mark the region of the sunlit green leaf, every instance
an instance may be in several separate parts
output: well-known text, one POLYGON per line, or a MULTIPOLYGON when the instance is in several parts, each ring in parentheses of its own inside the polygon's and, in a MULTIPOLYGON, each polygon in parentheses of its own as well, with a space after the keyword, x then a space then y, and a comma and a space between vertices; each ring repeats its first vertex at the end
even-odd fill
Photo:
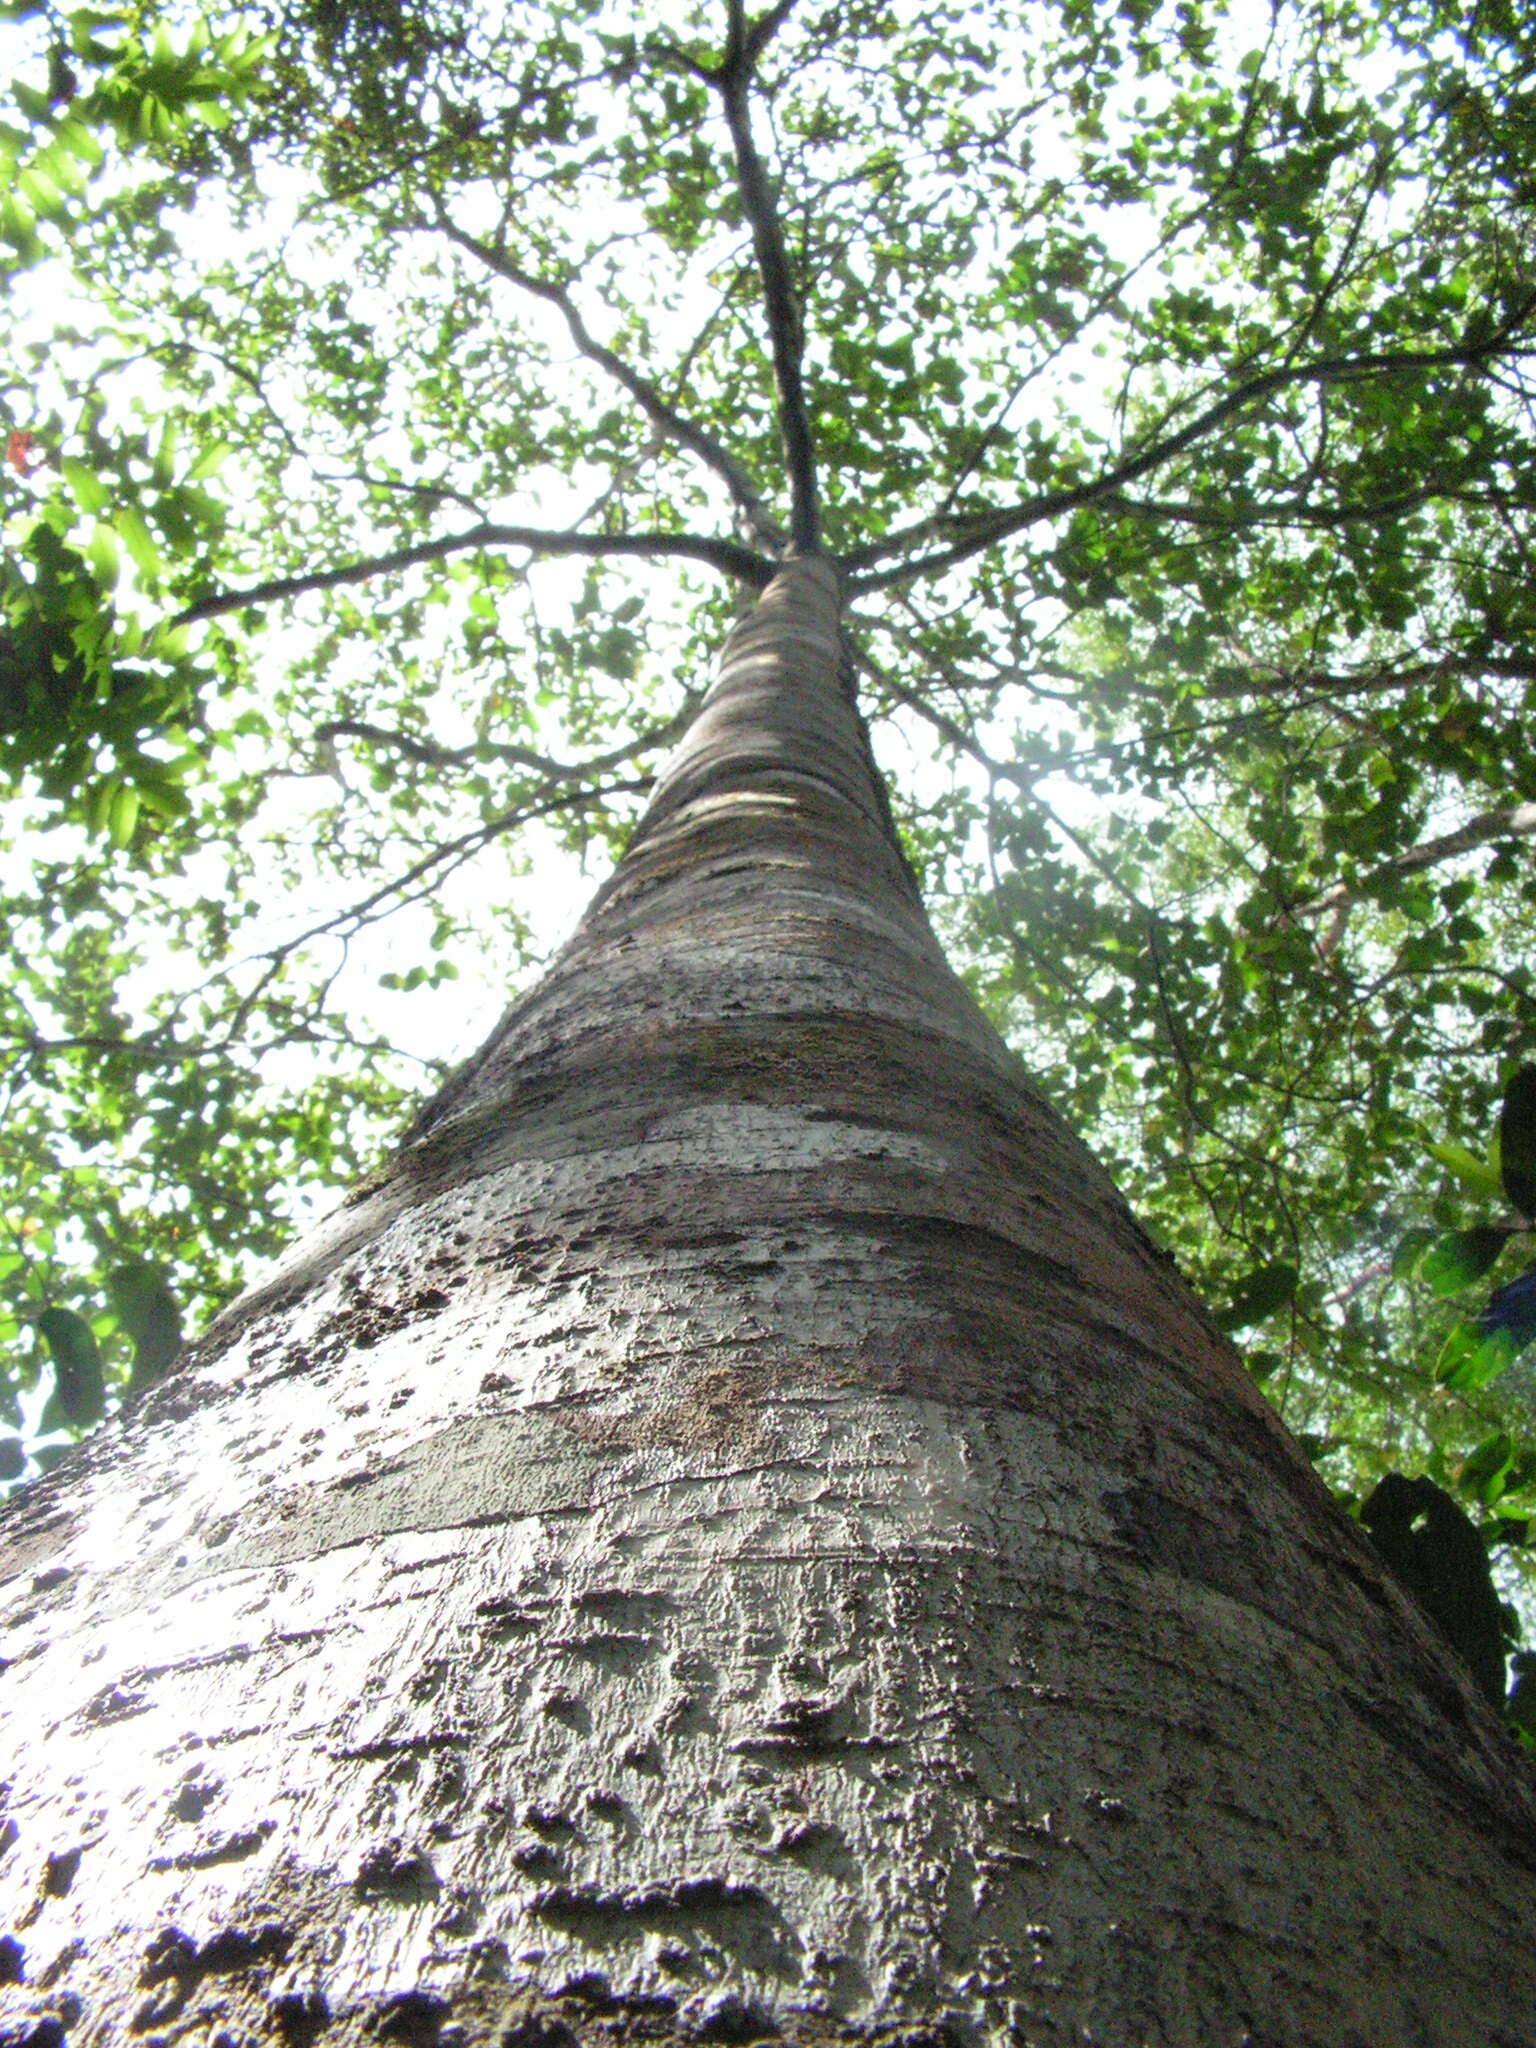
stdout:
POLYGON ((1455 1141, 1437 1141, 1429 1144, 1427 1151, 1471 1192, 1484 1197, 1495 1197, 1500 1193, 1501 1185, 1497 1167, 1479 1158, 1466 1147, 1455 1141))
POLYGON ((200 482, 217 475, 234 452, 230 443, 216 439, 205 447, 186 472, 187 482, 200 482))
POLYGON ((60 465, 62 473, 82 509, 92 514, 102 512, 110 502, 110 491, 91 467, 77 458, 63 457, 60 465))
POLYGON ((154 580, 160 573, 160 555, 142 513, 133 505, 119 505, 112 514, 111 526, 136 566, 145 577, 154 580))
POLYGON ((1497 1501, 1504 1487, 1504 1481, 1512 1466, 1514 1454, 1513 1440, 1507 1431, 1499 1430, 1483 1440, 1460 1466, 1457 1483, 1465 1490, 1476 1493, 1490 1505, 1497 1501))
POLYGON ((1455 1326, 1446 1340, 1436 1364, 1436 1380, 1458 1391, 1473 1392, 1487 1385, 1512 1364, 1517 1348, 1512 1339, 1502 1331, 1487 1333, 1477 1321, 1464 1321, 1455 1326))
POLYGON ((105 815, 105 830, 112 845, 119 849, 126 848, 132 841, 140 813, 141 799, 139 790, 131 785, 119 784, 114 788, 105 815))
POLYGON ((1417 1261, 1416 1275, 1439 1295, 1449 1295, 1461 1290, 1488 1272, 1508 1242, 1509 1233, 1503 1229, 1487 1225, 1438 1236, 1417 1261))

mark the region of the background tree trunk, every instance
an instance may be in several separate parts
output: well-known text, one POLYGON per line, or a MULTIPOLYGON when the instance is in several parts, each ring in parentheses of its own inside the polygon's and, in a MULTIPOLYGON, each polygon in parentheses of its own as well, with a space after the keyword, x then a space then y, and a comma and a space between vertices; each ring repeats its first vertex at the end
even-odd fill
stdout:
POLYGON ((1528 2048, 1536 2038, 1536 1806, 1527 1769, 1448 1648, 1384 1574, 1101 1172, 1045 1108, 943 961, 898 851, 842 664, 835 573, 815 559, 790 562, 731 640, 716 689, 662 780, 632 849, 551 972, 424 1115, 388 1169, 218 1324, 171 1381, 9 1507, 5 1554, 5 1946, 0 2041, 507 2041, 549 2048, 575 2037, 931 2041, 1528 2048))

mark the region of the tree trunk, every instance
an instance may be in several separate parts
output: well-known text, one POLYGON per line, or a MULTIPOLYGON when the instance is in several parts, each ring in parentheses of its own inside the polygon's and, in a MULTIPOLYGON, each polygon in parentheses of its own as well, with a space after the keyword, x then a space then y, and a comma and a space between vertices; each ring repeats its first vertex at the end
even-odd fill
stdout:
POLYGON ((11 1505, 6 1524, 3 1879, 14 1933, 0 1956, 0 2043, 511 2042, 709 2040, 1284 2048, 1529 2048, 1536 2039, 1536 1802, 1528 1769, 1433 1626, 1397 1591, 1102 1173, 1043 1105, 943 960, 901 859, 841 662, 835 573, 811 558, 789 563, 731 639, 715 690, 663 779, 631 849, 559 962, 426 1113, 387 1170, 218 1323, 175 1378, 11 1505))

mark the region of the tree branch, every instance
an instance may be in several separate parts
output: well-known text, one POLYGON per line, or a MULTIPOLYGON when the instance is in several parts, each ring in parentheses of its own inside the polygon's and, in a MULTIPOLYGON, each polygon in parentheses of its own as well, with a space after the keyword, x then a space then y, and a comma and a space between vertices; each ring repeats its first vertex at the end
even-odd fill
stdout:
POLYGON ((208 1047, 156 1046, 149 1037, 136 1039, 100 1033, 51 1038, 33 1031, 13 1035, 2 1034, 14 1058, 22 1060, 76 1051, 96 1052, 111 1056, 126 1055, 142 1065, 170 1066, 210 1057, 224 1057, 222 1050, 208 1047))
POLYGON ((1111 490, 1095 501, 1102 509, 1130 518, 1155 519, 1212 529, 1292 526, 1324 530, 1360 522, 1376 522, 1399 517, 1433 501, 1502 510, 1530 510, 1536 503, 1529 493, 1523 495, 1444 487, 1433 480, 1383 499, 1318 506, 1297 499, 1234 513, 1186 501, 1131 498, 1111 490))
POLYGON ((585 556, 676 557, 699 560, 758 589, 765 588, 775 571, 772 561, 735 542, 697 534, 600 534, 554 531, 485 522, 464 531, 327 570, 273 579, 238 590, 209 593, 177 613, 170 624, 184 624, 317 591, 358 583, 473 549, 522 548, 537 556, 585 556))
POLYGON ((851 593, 867 593, 917 576, 936 574, 1031 525, 1093 503, 1111 502, 1122 487, 1182 454, 1236 414, 1283 389, 1302 384, 1336 386, 1420 370, 1475 366, 1494 357, 1536 307, 1536 293, 1531 294, 1497 327, 1476 343, 1435 350, 1397 350, 1283 365, 1245 380, 1199 413, 1187 425, 1118 462, 1090 482, 1042 493, 1013 507, 927 520, 848 553, 841 561, 845 570, 854 571, 897 554, 938 532, 961 530, 962 537, 928 554, 870 576, 852 578, 851 593))
POLYGON ((1164 922, 1160 912, 1142 900, 1086 836, 1075 830, 1039 793, 1037 785, 1051 769, 1024 770, 1015 765, 995 760, 961 725, 885 671, 866 650, 851 643, 856 663, 893 697, 931 725, 953 747, 984 769, 994 790, 998 782, 1008 782, 1149 925, 1164 922))
POLYGON ((379 906, 413 900, 408 893, 417 883, 427 884, 416 893, 421 896, 486 846, 524 824, 568 810, 577 810, 619 795, 648 795, 654 783, 648 775, 612 784, 559 792, 541 801, 516 805, 449 841, 440 843, 359 901, 307 927, 255 958, 266 963, 254 986, 237 1002, 220 1044, 233 1043, 289 957, 316 939, 340 932, 344 941, 385 914, 379 906))
POLYGON ((1236 681, 1210 680, 1202 692, 1207 699, 1229 699, 1261 692, 1270 698, 1282 689, 1294 693, 1289 709, 1335 703, 1350 696, 1383 694, 1459 676, 1484 677, 1518 681, 1536 681, 1536 657, 1442 654, 1400 668, 1387 664, 1356 672, 1290 667, 1263 660, 1229 638, 1227 646, 1258 680, 1245 677, 1236 681))
POLYGON ((788 15, 793 0, 784 0, 749 28, 742 0, 729 0, 730 26, 726 59, 718 71, 706 74, 721 96, 735 157, 739 198, 752 234, 770 340, 780 432, 791 499, 791 533, 795 547, 803 553, 819 552, 821 533, 813 438, 803 380, 803 326, 776 203, 752 134, 749 97, 756 61, 771 35, 788 15))
MULTIPOLYGON (((1028 386, 1071 347, 1080 342, 1093 321, 1115 304, 1138 276, 1171 250, 1180 237, 1205 219, 1242 175, 1260 99, 1264 68, 1275 38, 1276 16, 1272 8, 1268 35, 1257 67, 1248 81, 1241 117, 1224 176, 1200 203, 1181 215, 1176 213, 1143 257, 1113 277, 1072 328, 1027 369, 954 476, 935 517, 946 514, 1006 424, 1007 416, 1028 386)), ((1128 394, 1123 390, 1117 408, 1117 416, 1128 394)))
POLYGON ((1319 954, 1327 960, 1343 940, 1349 909, 1383 883, 1427 868, 1498 841, 1536 836, 1536 800, 1479 812, 1454 831, 1437 836, 1375 865, 1350 883, 1341 882, 1287 913, 1289 920, 1332 912, 1329 926, 1316 942, 1319 954))
POLYGON ((449 241, 484 264, 495 275, 558 309, 579 352, 611 376, 636 402, 652 423, 675 443, 697 457, 725 483, 752 540, 775 554, 782 550, 785 537, 746 470, 711 432, 683 416, 653 383, 590 333, 565 287, 537 277, 513 262, 499 244, 488 244, 463 230, 439 207, 436 224, 449 241))
POLYGON ((587 761, 574 764, 561 763, 534 750, 507 742, 476 742, 452 748, 403 732, 353 718, 328 721, 315 728, 315 739, 323 744, 342 737, 358 738, 391 749, 430 768, 466 767, 489 758, 532 770, 552 783, 578 781, 603 774, 651 747, 667 743, 681 732, 691 715, 692 706, 686 706, 673 717, 621 745, 587 761))
POLYGON ((744 25, 743 44, 744 60, 749 69, 755 66, 773 37, 788 19, 799 0, 779 0, 754 22, 744 25))

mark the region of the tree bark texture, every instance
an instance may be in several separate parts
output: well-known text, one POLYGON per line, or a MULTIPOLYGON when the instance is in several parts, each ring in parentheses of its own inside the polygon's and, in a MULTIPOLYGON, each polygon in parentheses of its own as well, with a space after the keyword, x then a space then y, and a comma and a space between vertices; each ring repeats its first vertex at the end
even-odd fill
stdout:
POLYGON ((1536 2041, 1536 1804, 1529 1772, 1453 1655, 1333 1504, 1197 1303, 1022 1074, 942 958, 898 851, 842 661, 835 572, 793 559, 730 639, 716 688, 662 779, 632 847, 561 959, 422 1118, 388 1168, 217 1324, 176 1376, 9 1506, 3 1548, 0 2043, 91 2048, 107 2042, 512 2044, 754 2039, 1075 2048, 1530 2048, 1536 2041))

